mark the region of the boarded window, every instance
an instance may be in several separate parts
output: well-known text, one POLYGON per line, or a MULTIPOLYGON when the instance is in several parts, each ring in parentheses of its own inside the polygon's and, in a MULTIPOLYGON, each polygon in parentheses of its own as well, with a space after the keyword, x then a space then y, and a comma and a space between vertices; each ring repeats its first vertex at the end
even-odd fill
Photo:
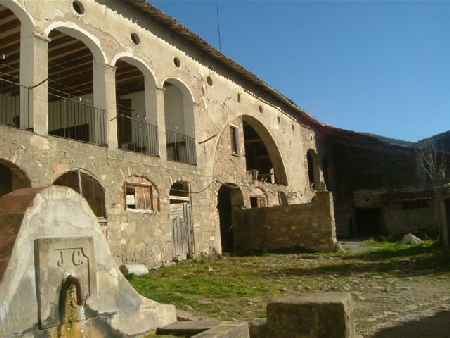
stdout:
POLYGON ((125 200, 126 208, 132 210, 145 210, 152 211, 159 210, 159 201, 157 191, 153 184, 144 178, 134 177, 129 179, 125 186, 125 200))
POLYGON ((231 149, 233 154, 238 154, 240 153, 239 148, 240 150, 239 134, 239 130, 238 128, 234 126, 230 126, 230 133, 231 149))

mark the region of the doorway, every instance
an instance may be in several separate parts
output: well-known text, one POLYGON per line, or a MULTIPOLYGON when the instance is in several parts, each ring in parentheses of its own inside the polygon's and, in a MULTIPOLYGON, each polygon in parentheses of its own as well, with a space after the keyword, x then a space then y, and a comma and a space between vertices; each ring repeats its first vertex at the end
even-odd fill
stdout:
POLYGON ((450 244, 450 198, 448 198, 445 202, 446 210, 447 228, 448 241, 450 244))
POLYGON ((354 236, 358 237, 363 238, 382 235, 383 231, 382 218, 382 210, 379 208, 356 208, 355 211, 356 227, 355 231, 354 236))
POLYGON ((234 249, 233 218, 233 210, 237 208, 243 208, 243 198, 241 190, 236 186, 232 184, 223 184, 219 190, 218 195, 218 208, 220 224, 221 240, 222 252, 227 253, 232 253, 234 249))
POLYGON ((185 259, 193 257, 195 244, 194 241, 194 236, 192 222, 192 210, 190 196, 190 190, 189 183, 180 181, 173 184, 170 191, 169 196, 170 203, 169 207, 170 221, 172 228, 172 237, 174 249, 174 259, 185 259))

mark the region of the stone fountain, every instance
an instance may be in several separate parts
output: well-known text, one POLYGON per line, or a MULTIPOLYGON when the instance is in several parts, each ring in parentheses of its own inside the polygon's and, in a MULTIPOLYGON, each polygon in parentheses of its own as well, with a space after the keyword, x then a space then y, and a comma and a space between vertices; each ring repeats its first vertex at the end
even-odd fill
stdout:
POLYGON ((140 337, 153 330, 176 321, 176 308, 172 305, 160 304, 139 295, 130 285, 120 272, 110 252, 108 245, 95 216, 85 200, 77 193, 69 188, 53 186, 48 188, 36 189, 21 189, 0 198, 0 337, 56 337, 60 338, 131 337, 140 337))

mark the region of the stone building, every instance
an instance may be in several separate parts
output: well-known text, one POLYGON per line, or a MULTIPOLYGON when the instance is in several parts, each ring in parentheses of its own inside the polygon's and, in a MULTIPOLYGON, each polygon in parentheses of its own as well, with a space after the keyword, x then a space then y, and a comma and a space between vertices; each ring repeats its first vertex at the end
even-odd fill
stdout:
MULTIPOLYGON (((232 224, 237 220, 231 209, 280 208, 298 222, 311 225, 303 235, 316 237, 325 225, 328 237, 319 244, 331 249, 335 241, 332 199, 324 194, 317 197, 316 190, 325 190, 318 152, 320 123, 304 112, 290 100, 175 21, 144 1, 134 0, 70 0, 50 1, 0 0, 0 196, 18 188, 47 186, 53 184, 71 187, 85 197, 99 220, 115 257, 119 262, 138 262, 153 266, 175 259, 205 253, 231 251, 235 245, 232 224), (305 208, 289 207, 293 204, 304 204, 305 208)), ((288 227, 283 234, 286 238, 296 228, 288 227)))
MULTIPOLYGON (((333 193, 337 234, 339 238, 389 236, 397 237, 409 232, 424 234, 435 237, 438 231, 435 208, 439 208, 433 200, 433 189, 430 178, 424 170, 421 149, 432 142, 447 174, 446 182, 450 184, 450 133, 445 133, 416 143, 397 140, 330 127, 321 128, 320 139, 321 149, 320 154, 327 188, 333 193)), ((445 185, 440 188, 443 198, 443 208, 450 211, 450 191, 445 185)), ((450 229, 450 218, 447 217, 448 226, 450 229)))

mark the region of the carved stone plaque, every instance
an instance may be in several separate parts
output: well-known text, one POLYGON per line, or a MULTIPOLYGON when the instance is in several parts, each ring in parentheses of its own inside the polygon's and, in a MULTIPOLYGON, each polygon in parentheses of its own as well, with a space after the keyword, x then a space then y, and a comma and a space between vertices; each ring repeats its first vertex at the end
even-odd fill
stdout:
POLYGON ((91 296, 96 295, 96 268, 93 241, 91 237, 85 237, 81 238, 48 238, 35 240, 35 253, 36 283, 39 308, 39 324, 41 329, 45 329, 57 326, 61 323, 60 305, 63 283, 70 277, 78 281, 81 301, 83 304, 91 296))

